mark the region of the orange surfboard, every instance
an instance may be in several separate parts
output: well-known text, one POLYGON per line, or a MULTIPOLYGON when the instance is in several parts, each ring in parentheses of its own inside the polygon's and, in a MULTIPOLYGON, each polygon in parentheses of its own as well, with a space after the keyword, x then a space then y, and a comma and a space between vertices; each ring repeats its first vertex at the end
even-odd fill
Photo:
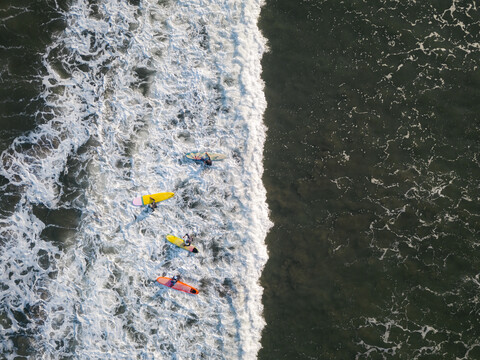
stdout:
POLYGON ((172 286, 171 287, 172 278, 164 277, 159 277, 155 280, 163 285, 179 291, 197 295, 199 291, 191 286, 180 281, 178 281, 172 286))

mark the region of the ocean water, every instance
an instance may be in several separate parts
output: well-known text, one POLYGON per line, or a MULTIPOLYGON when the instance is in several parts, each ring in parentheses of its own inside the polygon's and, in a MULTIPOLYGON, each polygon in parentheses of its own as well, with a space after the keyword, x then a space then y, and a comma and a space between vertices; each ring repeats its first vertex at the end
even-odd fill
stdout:
POLYGON ((262 275, 264 314, 266 322, 258 359, 479 359, 480 261, 479 250, 480 220, 480 100, 480 10, 476 1, 346 1, 268 0, 262 10, 259 24, 269 49, 262 61, 267 107, 265 114, 267 130, 264 159, 264 180, 273 227, 267 236, 269 259, 262 275))
POLYGON ((478 314, 479 266, 480 169, 479 88, 480 13, 475 1, 421 1, 245 0, 64 0, 3 0, 0 4, 0 307, 0 359, 480 359, 478 314), (160 191, 176 192, 152 214, 131 205, 132 197, 160 191), (185 160, 184 153, 199 150, 223 152, 228 158, 209 168, 185 160), (198 296, 172 291, 155 282, 156 277, 177 275, 201 291, 198 296), (194 232, 200 253, 194 255, 170 245, 164 235, 181 235, 194 232))
POLYGON ((266 192, 262 182, 265 129, 262 118, 266 105, 261 77, 261 60, 266 43, 257 26, 261 2, 233 0, 217 1, 83 0, 63 2, 45 0, 34 2, 11 1, 0 4, 0 47, 2 59, 1 133, 0 302, 0 353, 4 359, 249 359, 257 356, 264 324, 260 275, 268 256, 264 237, 271 226, 266 203, 266 192), (148 213, 130 203, 135 196, 164 191, 173 191, 176 196, 159 204, 156 212, 148 213), (225 153, 227 159, 209 168, 186 160, 184 153, 201 150, 225 153), (200 291, 198 296, 173 291, 155 282, 156 277, 177 275, 200 291), (167 234, 181 235, 195 232, 199 255, 185 252, 164 240, 167 234))

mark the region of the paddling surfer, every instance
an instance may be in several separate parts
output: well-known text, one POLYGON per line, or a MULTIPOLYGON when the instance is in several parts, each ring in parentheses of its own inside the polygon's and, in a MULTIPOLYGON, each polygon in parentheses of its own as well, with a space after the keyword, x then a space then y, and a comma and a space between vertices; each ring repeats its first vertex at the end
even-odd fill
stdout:
POLYGON ((157 204, 154 198, 150 197, 150 200, 152 200, 152 203, 148 204, 148 207, 153 213, 157 207, 157 204))
POLYGON ((205 152, 205 156, 202 159, 203 163, 206 165, 211 166, 212 164, 212 162, 211 158, 207 152, 205 152))
POLYGON ((192 236, 187 233, 183 238, 184 242, 184 246, 188 246, 192 244, 193 240, 193 236, 192 236))
POLYGON ((172 287, 180 280, 181 276, 180 275, 176 275, 171 279, 170 286, 171 287, 172 287))

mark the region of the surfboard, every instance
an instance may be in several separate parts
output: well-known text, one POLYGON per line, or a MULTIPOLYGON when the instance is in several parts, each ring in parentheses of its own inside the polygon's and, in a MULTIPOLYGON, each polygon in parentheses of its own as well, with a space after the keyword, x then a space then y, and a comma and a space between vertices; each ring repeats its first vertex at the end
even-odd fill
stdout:
POLYGON ((159 193, 146 195, 139 197, 133 199, 132 203, 136 206, 148 205, 149 204, 153 201, 149 198, 154 198, 156 202, 160 202, 168 199, 174 196, 174 192, 161 192, 163 193, 159 193))
MULTIPOLYGON (((196 161, 203 161, 203 160, 206 156, 206 152, 191 152, 186 154, 186 158, 196 161)), ((212 161, 217 161, 226 159, 226 155, 218 153, 208 152, 208 154, 210 157, 212 161)))
POLYGON ((177 281, 174 286, 170 286, 171 284, 172 279, 167 277, 159 277, 155 280, 163 285, 179 291, 197 295, 199 291, 191 286, 180 281, 177 281))
POLYGON ((180 238, 172 235, 167 235, 166 238, 168 241, 179 247, 183 249, 194 253, 198 253, 198 249, 194 246, 193 245, 185 246, 183 245, 184 243, 183 239, 180 238))

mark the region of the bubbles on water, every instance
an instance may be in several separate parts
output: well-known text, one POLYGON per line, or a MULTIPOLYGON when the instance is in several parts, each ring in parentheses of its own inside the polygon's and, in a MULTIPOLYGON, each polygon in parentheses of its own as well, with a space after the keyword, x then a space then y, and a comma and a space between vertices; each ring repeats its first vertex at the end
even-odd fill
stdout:
POLYGON ((18 187, 21 198, 12 214, 1 221, 1 231, 8 240, 0 263, 10 277, 0 287, 4 304, 0 309, 4 351, 20 354, 22 346, 39 356, 72 356, 103 358, 107 352, 123 359, 135 356, 170 357, 174 352, 185 358, 226 358, 238 355, 252 357, 258 350, 263 320, 261 316, 261 289, 256 282, 267 255, 262 241, 269 227, 264 190, 261 182, 264 129, 261 117, 265 107, 259 73, 263 42, 255 23, 260 4, 249 4, 241 10, 234 1, 226 8, 198 3, 182 4, 145 2, 141 9, 133 2, 106 1, 101 6, 78 0, 66 14, 68 27, 46 51, 44 62, 47 72, 43 81, 49 119, 32 132, 17 140, 2 155, 2 177, 18 187), (176 196, 159 204, 156 211, 148 214, 130 204, 130 199, 141 194, 175 190, 176 196), (169 277, 178 272, 184 281, 200 289, 200 294, 192 297, 159 287, 153 280, 162 273, 169 277), (196 148, 226 153, 228 159, 209 168, 184 159, 185 153, 196 148), (193 254, 175 247, 164 239, 167 233, 182 235, 187 229, 195 229, 200 253, 193 254), (23 346, 19 328, 29 333, 23 346), (256 165, 243 169, 243 157, 256 165))

